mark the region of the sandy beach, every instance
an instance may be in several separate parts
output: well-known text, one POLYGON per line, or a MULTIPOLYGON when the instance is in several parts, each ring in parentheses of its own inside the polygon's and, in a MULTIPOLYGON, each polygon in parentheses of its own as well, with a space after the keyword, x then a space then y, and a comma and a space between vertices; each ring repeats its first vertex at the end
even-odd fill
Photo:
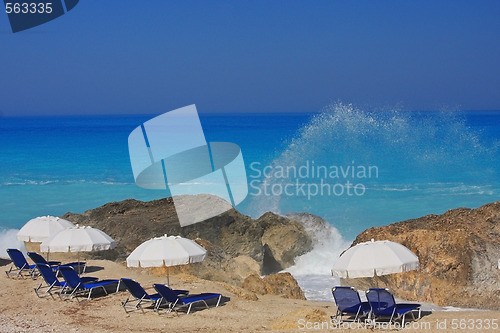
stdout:
MULTIPOLYGON (((19 279, 8 278, 3 272, 0 276, 2 306, 0 312, 0 332, 163 332, 167 331, 184 332, 244 332, 277 331, 283 332, 314 331, 368 332, 370 328, 346 328, 330 325, 330 316, 336 312, 334 303, 293 300, 271 295, 258 296, 257 300, 250 300, 254 295, 239 288, 222 283, 204 280, 185 274, 171 275, 171 286, 180 289, 189 289, 191 293, 216 292, 224 295, 220 307, 201 308, 188 315, 184 313, 158 314, 147 308, 144 314, 138 311, 126 314, 120 304, 129 296, 126 290, 105 296, 99 293, 91 301, 64 300, 38 297, 32 289, 40 283, 41 277, 35 281, 29 278, 19 279)), ((500 328, 495 328, 500 316, 498 311, 437 311, 425 314, 420 320, 411 323, 411 327, 403 329, 409 332, 425 331, 454 332, 499 332, 500 328), (490 322, 490 329, 485 328, 487 322, 490 322)), ((148 289, 154 283, 165 283, 165 277, 154 276, 145 271, 129 269, 122 264, 104 260, 90 260, 87 276, 95 276, 102 279, 126 277, 135 279, 148 289)), ((393 331, 396 327, 379 327, 375 331, 393 331)), ((5 271, 11 265, 3 259, 1 269, 5 271)))

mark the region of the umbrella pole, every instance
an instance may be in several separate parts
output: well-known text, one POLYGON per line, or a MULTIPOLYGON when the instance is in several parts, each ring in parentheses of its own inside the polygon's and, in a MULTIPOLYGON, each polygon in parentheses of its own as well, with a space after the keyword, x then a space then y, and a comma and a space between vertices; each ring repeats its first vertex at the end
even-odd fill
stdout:
POLYGON ((80 252, 78 252, 77 261, 78 265, 77 263, 78 271, 78 275, 81 275, 81 271, 80 258, 80 252))
POLYGON ((170 286, 169 279, 169 266, 167 266, 167 285, 170 286))

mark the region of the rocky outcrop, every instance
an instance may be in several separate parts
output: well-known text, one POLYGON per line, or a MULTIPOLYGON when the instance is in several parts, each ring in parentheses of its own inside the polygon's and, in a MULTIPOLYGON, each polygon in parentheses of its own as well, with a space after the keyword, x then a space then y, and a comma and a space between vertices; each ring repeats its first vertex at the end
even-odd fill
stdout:
POLYGON ((278 273, 268 275, 262 278, 256 274, 253 274, 249 276, 243 281, 242 288, 254 293, 262 295, 271 294, 293 299, 300 299, 304 300, 306 299, 303 292, 296 281, 290 273, 278 273))
POLYGON ((242 288, 251 292, 261 295, 269 294, 270 292, 270 286, 264 282, 264 281, 259 275, 255 274, 252 274, 245 278, 245 279, 242 284, 242 288))
POLYGON ((254 301, 258 301, 258 298, 256 294, 243 288, 239 287, 229 284, 223 282, 219 282, 220 285, 230 292, 241 298, 248 300, 254 301))
POLYGON ((305 296, 302 290, 299 286, 297 282, 291 274, 287 272, 283 272, 285 273, 280 273, 267 275, 263 278, 264 282, 268 285, 270 289, 270 293, 274 295, 278 295, 286 298, 299 299, 306 300, 305 296))
MULTIPOLYGON (((176 269, 187 270, 201 277, 232 283, 240 282, 251 273, 266 274, 275 273, 293 265, 294 258, 307 252, 312 248, 312 241, 300 223, 268 212, 255 221, 233 209, 200 223, 181 227, 171 198, 144 202, 130 199, 125 201, 109 203, 81 214, 67 213, 63 217, 75 223, 92 226, 103 230, 117 242, 117 246, 114 250, 99 252, 98 258, 114 260, 124 260, 139 245, 150 238, 165 235, 178 235, 191 239, 196 239, 207 251, 207 259, 195 268, 183 267, 176 269)), ((207 204, 208 196, 199 196, 200 200, 207 204)), ((175 273, 175 267, 170 271, 175 273)))
POLYGON ((389 287, 397 296, 407 299, 432 302, 441 305, 494 309, 500 309, 500 270, 498 266, 500 258, 500 202, 495 202, 476 209, 460 208, 451 210, 441 215, 430 215, 381 227, 371 228, 358 235, 353 244, 370 240, 391 240, 405 245, 419 257, 420 267, 418 271, 383 276, 373 279, 350 279, 347 283, 361 289, 376 285, 389 287))

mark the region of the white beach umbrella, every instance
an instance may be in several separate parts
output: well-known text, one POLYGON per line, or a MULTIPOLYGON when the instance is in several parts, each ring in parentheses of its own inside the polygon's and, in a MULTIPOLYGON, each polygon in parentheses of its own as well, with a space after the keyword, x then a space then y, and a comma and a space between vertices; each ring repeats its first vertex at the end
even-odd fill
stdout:
POLYGON ((41 216, 30 220, 21 228, 17 234, 17 239, 21 241, 32 242, 42 242, 50 237, 67 228, 75 227, 75 225, 69 221, 62 219, 58 217, 50 216, 41 216))
MULTIPOLYGON (((42 242, 40 246, 41 251, 46 252, 85 252, 106 250, 113 249, 116 244, 112 238, 101 230, 87 226, 80 227, 78 225, 72 228, 68 228, 63 230, 42 242)), ((78 262, 80 262, 80 255, 78 255, 78 262)), ((80 264, 79 267, 79 274, 80 272, 80 264)))
POLYGON ((418 269, 419 263, 418 257, 406 247, 398 243, 386 240, 382 241, 372 241, 357 244, 344 252, 332 268, 332 275, 336 277, 345 278, 371 277, 403 272, 414 270, 418 269))
POLYGON ((179 236, 165 236, 150 239, 140 245, 127 257, 126 261, 128 267, 162 267, 164 264, 167 268, 167 278, 169 283, 168 267, 204 261, 206 254, 206 250, 202 247, 193 241, 179 236))
POLYGON ((106 250, 113 249, 116 245, 113 239, 101 230, 87 226, 77 226, 65 229, 42 242, 40 246, 42 252, 85 252, 106 250))

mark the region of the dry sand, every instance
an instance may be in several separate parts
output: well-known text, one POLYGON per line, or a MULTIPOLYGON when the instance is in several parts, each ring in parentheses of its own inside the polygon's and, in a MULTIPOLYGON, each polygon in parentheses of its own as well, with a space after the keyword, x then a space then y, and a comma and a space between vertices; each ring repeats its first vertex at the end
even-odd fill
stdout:
MULTIPOLYGON (((41 282, 41 277, 35 281, 29 278, 19 279, 8 278, 1 272, 0 283, 0 332, 250 332, 269 331, 284 332, 329 331, 352 332, 372 332, 371 328, 341 329, 327 324, 335 311, 334 303, 329 303, 286 299, 276 296, 258 296, 258 300, 249 300, 253 296, 238 289, 221 283, 203 280, 187 275, 170 276, 171 285, 177 289, 189 289, 191 293, 208 292, 219 292, 225 297, 220 307, 202 308, 188 315, 184 313, 159 314, 147 309, 144 314, 140 311, 126 314, 120 304, 128 297, 128 290, 105 296, 101 294, 89 301, 61 300, 56 296, 55 300, 49 297, 39 298, 32 289, 41 282)), ((459 312, 434 312, 413 323, 419 328, 405 328, 403 332, 500 332, 500 328, 491 328, 492 320, 500 326, 500 311, 461 311, 459 312), (437 328, 437 322, 441 323, 441 329, 437 328), (488 321, 490 329, 484 329, 488 321)), ((115 278, 126 277, 135 279, 145 287, 150 287, 154 283, 165 283, 167 278, 154 276, 144 271, 128 269, 124 265, 104 260, 90 260, 88 276, 95 276, 101 278, 115 278)), ((373 331, 396 331, 389 327, 381 327, 373 331)), ((0 267, 4 272, 11 264, 0 267)))

